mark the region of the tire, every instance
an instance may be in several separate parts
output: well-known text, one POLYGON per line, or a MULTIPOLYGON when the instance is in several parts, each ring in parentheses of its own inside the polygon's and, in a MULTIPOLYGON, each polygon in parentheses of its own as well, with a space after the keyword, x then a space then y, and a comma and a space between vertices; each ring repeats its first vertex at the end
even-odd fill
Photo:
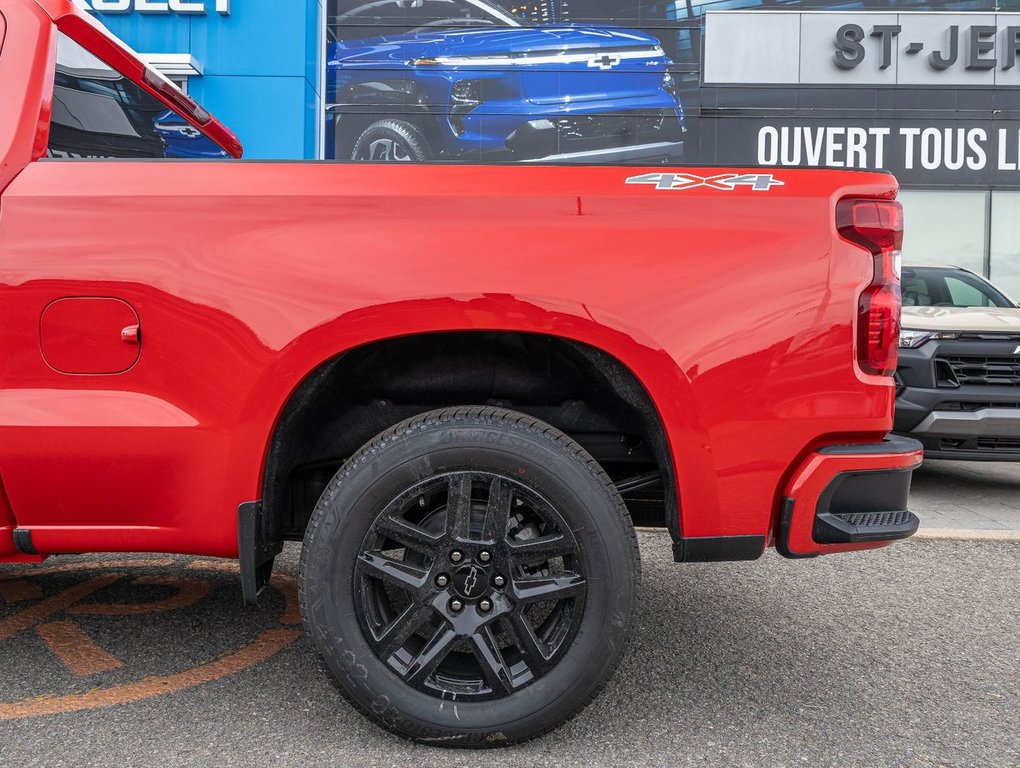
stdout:
POLYGON ((371 124, 362 133, 354 145, 351 160, 374 162, 424 162, 431 159, 432 154, 427 141, 421 130, 411 123, 402 120, 384 119, 371 124))
POLYGON ((301 559, 300 598, 305 627, 341 692, 358 710, 384 728, 416 740, 460 747, 496 746, 524 741, 552 730, 580 712, 604 687, 626 648, 637 605, 640 566, 634 529, 622 500, 605 472, 577 443, 553 427, 519 413, 488 407, 462 407, 432 411, 399 424, 371 440, 341 468, 321 496, 307 527, 301 559))

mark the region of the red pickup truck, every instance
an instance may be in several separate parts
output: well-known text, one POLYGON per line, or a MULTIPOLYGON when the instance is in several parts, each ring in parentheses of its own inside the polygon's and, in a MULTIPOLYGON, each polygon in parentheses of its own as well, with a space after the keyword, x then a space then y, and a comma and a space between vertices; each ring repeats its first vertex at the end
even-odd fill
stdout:
POLYGON ((32 561, 67 553, 134 551, 188 553, 239 559, 244 600, 254 603, 285 540, 303 540, 300 590, 305 626, 344 695, 375 722, 413 738, 467 746, 516 742, 548 731, 578 712, 602 687, 624 651, 638 600, 639 561, 632 519, 667 526, 678 562, 756 559, 770 545, 789 558, 878 547, 917 530, 906 503, 911 473, 922 459, 917 442, 891 436, 898 331, 901 216, 893 177, 880 173, 783 169, 470 166, 241 162, 237 138, 67 0, 0 0, 0 562, 32 561), (225 159, 168 160, 175 137, 212 142, 225 159))

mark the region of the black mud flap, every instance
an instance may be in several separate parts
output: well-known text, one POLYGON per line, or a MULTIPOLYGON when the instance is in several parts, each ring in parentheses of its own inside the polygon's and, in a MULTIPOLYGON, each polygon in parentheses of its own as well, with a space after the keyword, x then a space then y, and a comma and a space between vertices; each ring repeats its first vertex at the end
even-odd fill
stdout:
POLYGON ((243 602, 247 605, 257 605, 258 596, 269 582, 275 558, 282 549, 282 541, 268 527, 268 521, 264 520, 261 500, 241 504, 238 509, 238 544, 243 602))

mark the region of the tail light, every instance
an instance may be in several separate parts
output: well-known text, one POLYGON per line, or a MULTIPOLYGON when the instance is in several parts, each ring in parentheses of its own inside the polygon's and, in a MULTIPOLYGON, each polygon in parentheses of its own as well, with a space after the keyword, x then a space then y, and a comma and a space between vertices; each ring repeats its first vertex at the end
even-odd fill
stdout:
POLYGON ((900 264, 903 227, 902 207, 897 201, 888 200, 845 199, 838 203, 836 211, 837 230, 842 238, 867 249, 874 257, 874 272, 872 282, 863 290, 858 303, 857 355, 859 367, 866 373, 878 375, 891 375, 896 371, 900 325, 901 296, 900 285, 900 264))

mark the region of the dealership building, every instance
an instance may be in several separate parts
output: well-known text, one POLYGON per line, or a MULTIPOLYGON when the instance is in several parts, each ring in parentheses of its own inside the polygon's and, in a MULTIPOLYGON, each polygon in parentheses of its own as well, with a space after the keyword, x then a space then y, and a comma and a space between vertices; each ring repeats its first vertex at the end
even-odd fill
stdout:
POLYGON ((740 165, 793 166, 887 168, 900 178, 907 221, 905 264, 955 264, 987 276, 1015 299, 1020 299, 1020 13, 998 13, 994 0, 870 0, 777 4, 751 0, 651 0, 536 0, 532 2, 471 0, 75 0, 239 134, 249 159, 350 159, 383 134, 370 125, 377 118, 402 125, 427 159, 490 162, 514 161, 532 136, 554 136, 556 148, 542 154, 559 159, 585 155, 598 162, 653 162, 635 149, 682 146, 682 155, 663 151, 663 162, 740 165), (529 48, 499 48, 502 28, 532 26, 529 48), (586 47, 560 30, 567 24, 585 25, 586 47), (620 57, 620 30, 635 30, 629 52, 620 57), (665 77, 650 57, 655 51, 668 59, 665 77), (466 66, 485 73, 460 84, 466 66), (525 84, 518 99, 506 96, 515 82, 525 84), (340 140, 340 126, 353 131, 348 144, 340 140), (643 83, 655 71, 655 95, 643 83), (532 63, 545 75, 528 81, 532 63), (558 51, 550 47, 552 39, 568 40, 558 51), (515 150, 493 153, 494 144, 515 150), (675 111, 662 105, 675 97, 675 111))

